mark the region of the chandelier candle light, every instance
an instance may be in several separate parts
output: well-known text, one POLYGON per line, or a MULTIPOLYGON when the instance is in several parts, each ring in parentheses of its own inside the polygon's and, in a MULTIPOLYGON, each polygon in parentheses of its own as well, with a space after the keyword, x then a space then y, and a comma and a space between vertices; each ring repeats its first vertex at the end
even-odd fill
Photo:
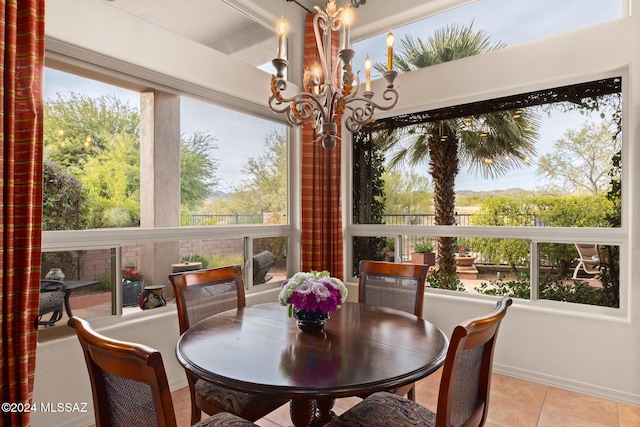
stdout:
POLYGON ((384 111, 392 109, 398 102, 398 93, 394 86, 394 81, 398 73, 392 69, 393 61, 393 34, 390 32, 387 38, 388 52, 388 69, 383 75, 388 83, 381 97, 387 105, 381 105, 371 100, 375 94, 370 87, 370 76, 371 60, 365 61, 366 76, 364 93, 360 94, 360 79, 352 73, 351 61, 355 53, 351 48, 350 35, 350 27, 353 16, 350 7, 336 9, 335 0, 329 0, 325 12, 316 6, 316 13, 313 20, 313 26, 320 63, 313 66, 311 70, 305 70, 303 77, 303 91, 288 97, 283 93, 288 86, 283 74, 288 65, 285 40, 286 26, 284 19, 279 22, 278 28, 279 32, 278 55, 272 62, 276 70, 271 80, 271 95, 269 99, 269 106, 272 111, 285 115, 291 125, 300 126, 306 122, 312 121, 318 135, 317 143, 321 141, 324 148, 330 150, 336 146, 338 127, 344 114, 346 128, 351 132, 356 132, 364 125, 372 123, 376 109, 384 111), (332 38, 338 31, 340 35, 340 49, 337 56, 332 55, 332 38))

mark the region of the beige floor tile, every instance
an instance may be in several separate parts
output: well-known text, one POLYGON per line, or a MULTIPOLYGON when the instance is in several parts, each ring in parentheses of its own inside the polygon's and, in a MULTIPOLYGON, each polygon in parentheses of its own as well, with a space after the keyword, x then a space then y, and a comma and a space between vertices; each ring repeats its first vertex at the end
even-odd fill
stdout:
POLYGON ((572 391, 561 389, 554 387, 549 387, 544 403, 543 409, 555 412, 569 415, 601 425, 612 426, 619 426, 618 404, 615 402, 572 391))
POLYGON ((626 404, 622 403, 619 403, 620 419, 620 427, 635 427, 640 426, 640 407, 626 404))
POLYGON ((267 421, 272 423, 277 426, 287 426, 291 424, 291 420, 289 410, 289 404, 286 404, 268 414, 257 422, 255 423, 264 427, 271 427, 272 424, 266 423, 267 421), (265 424, 260 424, 263 420, 265 424))
POLYGON ((549 386, 498 374, 493 374, 491 381, 491 399, 494 396, 501 396, 516 401, 528 404, 541 409, 549 386))
POLYGON ((173 392, 172 393, 172 399, 174 407, 174 411, 176 418, 176 422, 179 427, 184 426, 190 426, 191 403, 189 391, 188 387, 184 387, 173 392))
POLYGON ((488 416, 486 422, 503 427, 536 427, 541 409, 539 406, 533 405, 518 401, 500 395, 490 396, 488 416))
POLYGON ((427 377, 421 380, 416 383, 416 401, 422 405, 430 409, 435 412, 437 409, 437 405, 442 369, 440 369, 427 377))
POLYGON ((549 410, 545 408, 542 412, 537 427, 605 427, 611 424, 602 424, 594 421, 560 412, 549 410))
POLYGON ((256 421, 253 423, 261 427, 281 427, 281 424, 275 423, 266 418, 262 418, 262 419, 256 421))
POLYGON ((340 415, 349 409, 357 404, 363 400, 358 397, 349 397, 345 398, 337 399, 333 409, 336 414, 340 415))
POLYGON ((254 424, 259 426, 262 427, 282 427, 282 424, 278 424, 273 422, 266 418, 261 418, 257 421, 254 421, 254 424))
MULTIPOLYGON (((539 384, 501 375, 493 374, 488 417, 485 427, 602 427, 610 426, 619 427, 640 427, 640 407, 619 403, 553 387, 549 387, 539 384)), ((435 411, 437 407, 437 397, 441 374, 440 370, 430 376, 418 382, 416 388, 416 398, 419 403, 435 411)), ((189 426, 190 403, 188 387, 172 392, 178 426, 189 426)), ((289 427, 291 423, 289 412, 289 405, 285 405, 256 422, 260 427, 289 427)), ((357 397, 337 399, 333 412, 339 415, 362 400, 357 397)))

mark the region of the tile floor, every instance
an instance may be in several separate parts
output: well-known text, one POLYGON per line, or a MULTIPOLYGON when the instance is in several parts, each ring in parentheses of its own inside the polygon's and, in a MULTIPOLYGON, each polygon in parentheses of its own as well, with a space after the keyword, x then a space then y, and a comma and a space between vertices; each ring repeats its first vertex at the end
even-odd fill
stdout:
MULTIPOLYGON (((633 406, 537 383, 522 380, 494 373, 492 380, 490 405, 486 427, 600 427, 604 426, 619 427, 640 427, 640 407, 633 406)), ((437 407, 437 396, 440 378, 439 371, 416 384, 416 396, 419 403, 433 410, 437 407)), ((182 388, 172 393, 178 426, 190 426, 190 402, 188 388, 182 388)), ((290 423, 287 404, 256 422, 260 427, 288 427, 290 423)), ((334 410, 339 415, 360 401, 358 397, 337 400, 334 410)))

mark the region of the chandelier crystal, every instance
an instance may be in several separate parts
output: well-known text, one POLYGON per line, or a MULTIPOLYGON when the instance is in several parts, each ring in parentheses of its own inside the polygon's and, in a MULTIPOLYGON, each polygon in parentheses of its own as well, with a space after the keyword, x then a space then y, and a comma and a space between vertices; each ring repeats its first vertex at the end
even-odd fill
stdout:
POLYGON ((335 0, 329 0, 325 12, 316 6, 316 13, 313 19, 313 27, 320 63, 304 71, 303 82, 303 91, 289 96, 283 93, 287 87, 287 82, 283 77, 287 66, 285 37, 286 23, 282 19, 279 24, 279 34, 278 57, 271 61, 277 71, 271 80, 271 95, 269 99, 269 106, 272 111, 285 115, 289 123, 295 126, 300 126, 307 122, 312 122, 318 135, 317 143, 321 141, 324 148, 329 150, 336 147, 338 127, 343 119, 346 128, 351 132, 356 132, 364 125, 372 123, 376 109, 384 111, 392 109, 398 102, 398 93, 394 86, 394 81, 398 73, 392 69, 393 47, 393 36, 390 32, 387 38, 388 50, 388 70, 382 74, 388 83, 382 95, 383 105, 372 100, 375 94, 370 88, 370 60, 366 61, 366 80, 365 89, 360 95, 360 79, 352 73, 351 61, 355 53, 351 48, 350 37, 350 27, 353 15, 350 7, 336 9, 335 0), (336 55, 332 54, 333 37, 339 35, 340 48, 336 55))

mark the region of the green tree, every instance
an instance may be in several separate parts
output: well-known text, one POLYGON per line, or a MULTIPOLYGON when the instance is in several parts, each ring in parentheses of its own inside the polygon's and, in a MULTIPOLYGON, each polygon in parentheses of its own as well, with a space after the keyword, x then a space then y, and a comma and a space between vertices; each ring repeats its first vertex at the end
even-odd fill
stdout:
POLYGON ((599 124, 589 121, 577 129, 570 129, 566 131, 563 138, 555 141, 553 151, 539 158, 537 174, 549 182, 548 189, 558 191, 565 194, 584 194, 599 195, 607 192, 610 187, 610 179, 608 175, 611 168, 611 158, 620 148, 620 138, 614 138, 615 124, 609 121, 603 121, 599 124))
POLYGON ((383 174, 384 184, 384 191, 386 195, 386 206, 385 213, 404 214, 408 214, 427 213, 432 211, 432 195, 430 190, 429 181, 425 176, 419 174, 412 170, 406 171, 388 170, 383 174))
MULTIPOLYGON (((497 178, 510 169, 525 166, 536 153, 534 144, 537 139, 538 119, 529 111, 502 111, 462 118, 432 122, 395 131, 397 136, 388 147, 392 152, 391 165, 406 161, 412 164, 427 163, 434 190, 434 217, 436 225, 453 225, 455 221, 455 179, 461 167, 465 166, 485 178, 497 178)), ((415 40, 409 36, 402 39, 393 58, 399 70, 405 72, 501 48, 505 45, 499 42, 492 42, 484 30, 475 31, 471 26, 451 25, 437 31, 425 41, 415 40)), ((438 237, 439 266, 441 270, 452 278, 455 274, 455 237, 438 237)))
MULTIPOLYGON (((68 95, 58 95, 56 99, 47 102, 45 106, 44 141, 46 159, 64 168, 80 180, 86 199, 82 222, 91 228, 135 226, 140 223, 140 141, 139 131, 140 117, 137 109, 129 106, 112 94, 96 98, 72 93, 68 95)), ((210 195, 218 181, 216 176, 217 164, 209 152, 216 147, 213 143, 215 139, 206 133, 196 132, 191 137, 181 139, 180 145, 181 159, 181 202, 188 206, 193 206, 203 201, 210 195)), ((56 199, 64 196, 62 187, 51 186, 47 190, 47 196, 56 199)))
POLYGON ((55 163, 49 161, 45 161, 43 167, 43 230, 76 230, 86 228, 86 219, 82 212, 86 209, 86 199, 83 190, 82 182, 55 163))
POLYGON ((182 137, 180 148, 181 178, 181 204, 187 208, 191 209, 200 204, 210 196, 219 182, 219 178, 217 172, 219 164, 210 154, 211 150, 218 149, 214 143, 216 139, 207 133, 196 131, 188 138, 182 137))
POLYGON ((127 134, 121 134, 105 142, 105 149, 83 161, 81 179, 84 185, 91 207, 89 219, 92 228, 137 226, 140 222, 140 197, 139 147, 133 135, 127 134))
POLYGON ((45 158, 69 168, 77 167, 83 160, 104 150, 109 142, 117 135, 132 135, 138 144, 140 118, 138 109, 128 105, 112 94, 104 95, 98 98, 92 98, 87 95, 72 92, 67 95, 57 94, 56 98, 45 103, 44 111, 45 115, 44 136, 45 158))
POLYGON ((285 134, 275 130, 265 137, 265 147, 262 153, 249 157, 242 170, 246 177, 242 184, 238 185, 227 201, 216 201, 215 206, 218 212, 253 214, 271 213, 275 222, 281 222, 280 215, 287 211, 287 146, 285 134))
MULTIPOLYGON (((360 132, 353 135, 353 222, 357 224, 382 224, 386 203, 386 196, 382 176, 384 172, 384 158, 381 148, 384 143, 384 135, 378 135, 374 138, 371 132, 360 132)), ((370 236, 358 236, 353 239, 353 255, 352 271, 355 276, 359 274, 359 260, 382 260, 385 254, 388 240, 384 237, 370 236)))

